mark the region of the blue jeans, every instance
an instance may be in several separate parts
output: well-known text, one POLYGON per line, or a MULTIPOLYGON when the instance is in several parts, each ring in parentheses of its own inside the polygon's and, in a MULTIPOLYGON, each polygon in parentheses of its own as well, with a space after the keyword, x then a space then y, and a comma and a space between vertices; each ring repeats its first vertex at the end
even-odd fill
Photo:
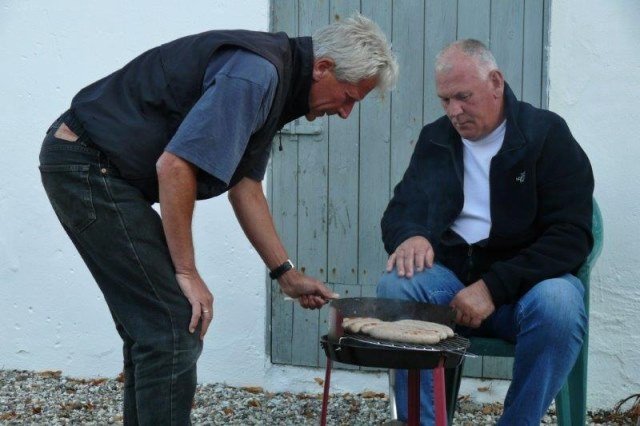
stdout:
POLYGON ((83 136, 76 143, 54 138, 55 124, 46 135, 40 154, 40 168, 43 185, 57 216, 91 272, 104 296, 123 342, 124 368, 124 424, 129 425, 190 425, 189 417, 196 386, 196 362, 203 349, 198 330, 191 335, 188 330, 192 307, 178 286, 172 261, 166 243, 160 217, 138 190, 128 183, 99 151, 89 146, 90 141, 83 136))
MULTIPOLYGON (((560 390, 576 360, 582 344, 587 322, 583 298, 584 289, 579 279, 572 275, 568 274, 540 282, 514 304, 501 306, 476 329, 458 327, 458 333, 468 336, 491 336, 500 338, 516 343, 512 381, 504 402, 504 411, 498 425, 539 425, 550 404, 560 390)), ((395 270, 382 276, 377 287, 377 297, 401 299, 447 305, 464 286, 450 270, 437 263, 431 268, 415 274, 409 279, 397 276, 395 270)), ((430 370, 423 370, 421 374, 421 425, 434 425, 432 374, 430 370)), ((396 399, 399 419, 407 421, 407 372, 401 370, 396 373, 396 399)))

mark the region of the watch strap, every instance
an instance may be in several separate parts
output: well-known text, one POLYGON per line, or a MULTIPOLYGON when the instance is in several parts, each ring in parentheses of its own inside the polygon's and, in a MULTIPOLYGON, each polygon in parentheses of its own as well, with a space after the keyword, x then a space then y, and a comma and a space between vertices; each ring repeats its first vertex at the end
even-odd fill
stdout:
POLYGON ((287 259, 286 261, 274 269, 270 271, 269 275, 272 280, 278 279, 279 278, 285 273, 290 270, 294 268, 294 266, 291 260, 287 259))

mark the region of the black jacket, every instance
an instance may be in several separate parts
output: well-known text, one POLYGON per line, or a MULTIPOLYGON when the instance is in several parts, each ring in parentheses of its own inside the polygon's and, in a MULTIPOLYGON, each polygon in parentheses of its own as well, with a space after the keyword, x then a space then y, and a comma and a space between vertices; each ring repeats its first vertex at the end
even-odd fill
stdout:
MULTIPOLYGON (((279 79, 273 103, 264 125, 251 136, 246 150, 228 186, 233 186, 248 173, 271 143, 275 134, 285 123, 303 115, 308 111, 308 100, 313 62, 312 42, 310 37, 290 38, 284 33, 268 33, 240 30, 221 30, 202 33, 181 38, 144 52, 119 70, 81 90, 72 101, 71 110, 93 142, 119 170, 122 176, 141 189, 149 201, 158 201, 155 163, 186 116, 203 93, 203 78, 211 58, 217 50, 227 46, 244 48, 270 61, 276 68, 279 79)), ((207 185, 207 176, 200 172, 198 182, 198 198, 209 198, 218 194, 215 185, 207 185)))
POLYGON ((488 239, 470 246, 449 229, 463 208, 463 166, 461 138, 445 115, 423 128, 407 171, 398 185, 382 219, 382 234, 386 252, 391 253, 404 241, 413 236, 424 236, 432 243, 437 260, 451 269, 467 285, 482 278, 490 290, 495 306, 515 302, 534 285, 543 280, 576 271, 589 253, 594 242, 591 233, 593 177, 589 159, 572 136, 565 121, 556 114, 517 100, 505 83, 505 99, 506 131, 503 145, 490 164, 490 203, 492 227, 488 239))

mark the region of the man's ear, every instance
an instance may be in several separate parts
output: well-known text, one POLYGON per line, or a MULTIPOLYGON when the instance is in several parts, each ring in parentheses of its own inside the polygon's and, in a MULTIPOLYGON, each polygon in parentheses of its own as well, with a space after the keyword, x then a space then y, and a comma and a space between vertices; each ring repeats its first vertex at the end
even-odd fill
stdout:
POLYGON ((334 61, 329 58, 321 58, 314 60, 312 77, 314 81, 318 81, 328 72, 332 71, 335 65, 334 61))
POLYGON ((502 74, 499 70, 492 70, 489 75, 490 80, 497 97, 502 97, 504 92, 504 78, 502 74))

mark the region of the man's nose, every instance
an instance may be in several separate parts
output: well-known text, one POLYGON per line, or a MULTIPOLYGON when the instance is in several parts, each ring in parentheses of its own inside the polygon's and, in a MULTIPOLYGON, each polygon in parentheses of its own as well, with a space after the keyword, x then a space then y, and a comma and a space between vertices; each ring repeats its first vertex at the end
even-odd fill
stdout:
POLYGON ((447 106, 447 115, 450 117, 455 117, 463 113, 463 109, 460 102, 459 102, 455 100, 451 100, 447 106))
POLYGON ((346 119, 350 114, 354 106, 354 103, 348 103, 350 104, 346 104, 338 110, 338 113, 341 118, 346 119))

